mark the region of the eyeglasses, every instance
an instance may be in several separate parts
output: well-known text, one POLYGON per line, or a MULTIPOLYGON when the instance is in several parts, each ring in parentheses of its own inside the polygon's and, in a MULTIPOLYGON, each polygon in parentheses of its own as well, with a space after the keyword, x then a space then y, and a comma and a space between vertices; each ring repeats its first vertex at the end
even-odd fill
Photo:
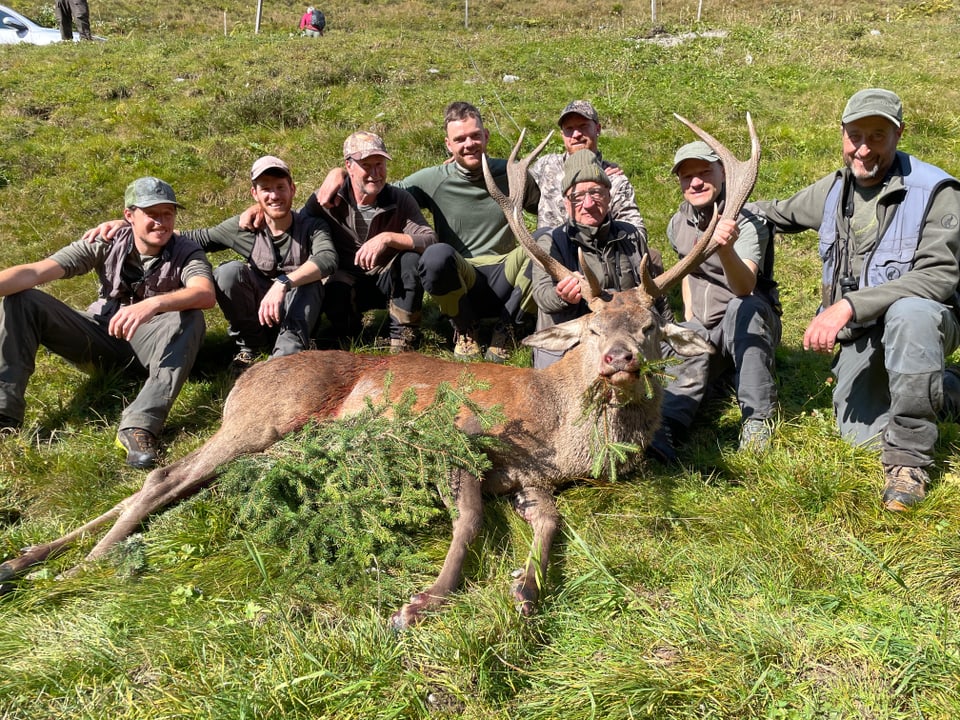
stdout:
POLYGON ((592 201, 596 203, 606 200, 609 196, 609 191, 605 188, 601 187, 597 187, 581 192, 571 192, 566 197, 574 207, 578 207, 582 205, 588 195, 592 201))

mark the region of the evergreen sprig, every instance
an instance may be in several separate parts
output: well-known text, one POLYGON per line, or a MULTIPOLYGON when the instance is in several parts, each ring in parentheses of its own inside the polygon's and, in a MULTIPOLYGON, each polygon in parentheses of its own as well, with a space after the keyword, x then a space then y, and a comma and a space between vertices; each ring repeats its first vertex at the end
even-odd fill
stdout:
POLYGON ((444 504, 452 505, 448 480, 452 468, 462 468, 479 478, 491 466, 484 452, 494 440, 485 436, 469 436, 456 429, 455 418, 464 410, 475 415, 484 428, 501 421, 499 409, 481 409, 468 395, 481 386, 465 375, 456 387, 441 383, 430 406, 415 412, 416 393, 409 388, 393 403, 390 399, 390 377, 385 382, 384 400, 376 404, 368 399, 364 410, 345 420, 311 425, 279 442, 269 454, 242 459, 233 464, 219 482, 224 501, 235 517, 237 528, 258 543, 268 543, 282 550, 281 563, 287 568, 305 570, 340 588, 372 567, 382 571, 418 563, 414 535, 445 514, 444 504))

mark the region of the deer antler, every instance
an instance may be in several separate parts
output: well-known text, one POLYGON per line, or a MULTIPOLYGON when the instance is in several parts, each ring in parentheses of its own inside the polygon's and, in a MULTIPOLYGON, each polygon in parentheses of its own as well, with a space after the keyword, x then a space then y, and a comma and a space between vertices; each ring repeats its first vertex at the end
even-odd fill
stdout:
MULTIPOLYGON (((518 241, 532 261, 537 263, 557 282, 574 274, 570 270, 538 245, 524 223, 523 208, 529 166, 545 147, 553 135, 552 130, 533 151, 520 160, 516 159, 525 136, 524 128, 507 161, 507 173, 509 192, 509 197, 505 196, 496 184, 490 171, 486 152, 482 157, 483 172, 488 192, 501 208, 518 241)), ((601 295, 600 283, 581 258, 580 265, 583 276, 580 280, 581 296, 589 305, 599 300, 601 295)))
POLYGON ((751 116, 747 112, 746 119, 751 141, 751 157, 746 161, 740 161, 723 145, 711 135, 695 124, 677 114, 674 115, 709 145, 717 154, 724 167, 726 198, 722 214, 715 213, 710 223, 690 253, 666 272, 654 279, 650 275, 646 256, 641 263, 642 288, 649 295, 654 298, 666 293, 678 282, 715 252, 718 246, 712 239, 719 219, 736 219, 753 189, 757 179, 760 155, 760 145, 751 116))

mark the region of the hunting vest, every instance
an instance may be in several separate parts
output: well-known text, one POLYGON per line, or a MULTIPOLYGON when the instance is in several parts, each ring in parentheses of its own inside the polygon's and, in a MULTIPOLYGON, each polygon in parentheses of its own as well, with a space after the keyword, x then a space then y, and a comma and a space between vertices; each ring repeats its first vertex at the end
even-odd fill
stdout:
MULTIPOLYGON (((887 222, 885 229, 878 226, 879 240, 863 264, 859 279, 859 287, 877 286, 900 277, 911 270, 931 199, 942 185, 955 180, 943 170, 902 153, 897 152, 898 160, 905 171, 900 177, 905 188, 882 194, 877 200, 878 222, 887 222), (880 210, 882 205, 894 205, 894 212, 886 214, 888 218, 881 217, 880 210), (898 193, 902 196, 898 202, 889 199, 898 193)), ((849 222, 848 211, 841 212, 841 200, 849 191, 849 185, 852 181, 850 174, 841 170, 827 195, 819 232, 819 251, 823 264, 822 278, 824 307, 834 301, 838 276, 838 240, 841 234, 840 224, 849 222)), ((852 254, 852 247, 846 250, 852 254)))

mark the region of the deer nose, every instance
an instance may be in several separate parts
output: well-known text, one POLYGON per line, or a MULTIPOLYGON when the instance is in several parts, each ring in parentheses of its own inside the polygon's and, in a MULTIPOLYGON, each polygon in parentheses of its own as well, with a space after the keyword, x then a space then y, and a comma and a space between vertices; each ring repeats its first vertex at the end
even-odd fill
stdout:
POLYGON ((619 370, 633 366, 635 359, 635 353, 631 350, 622 345, 618 345, 611 348, 604 354, 603 358, 605 365, 613 368, 619 370))

